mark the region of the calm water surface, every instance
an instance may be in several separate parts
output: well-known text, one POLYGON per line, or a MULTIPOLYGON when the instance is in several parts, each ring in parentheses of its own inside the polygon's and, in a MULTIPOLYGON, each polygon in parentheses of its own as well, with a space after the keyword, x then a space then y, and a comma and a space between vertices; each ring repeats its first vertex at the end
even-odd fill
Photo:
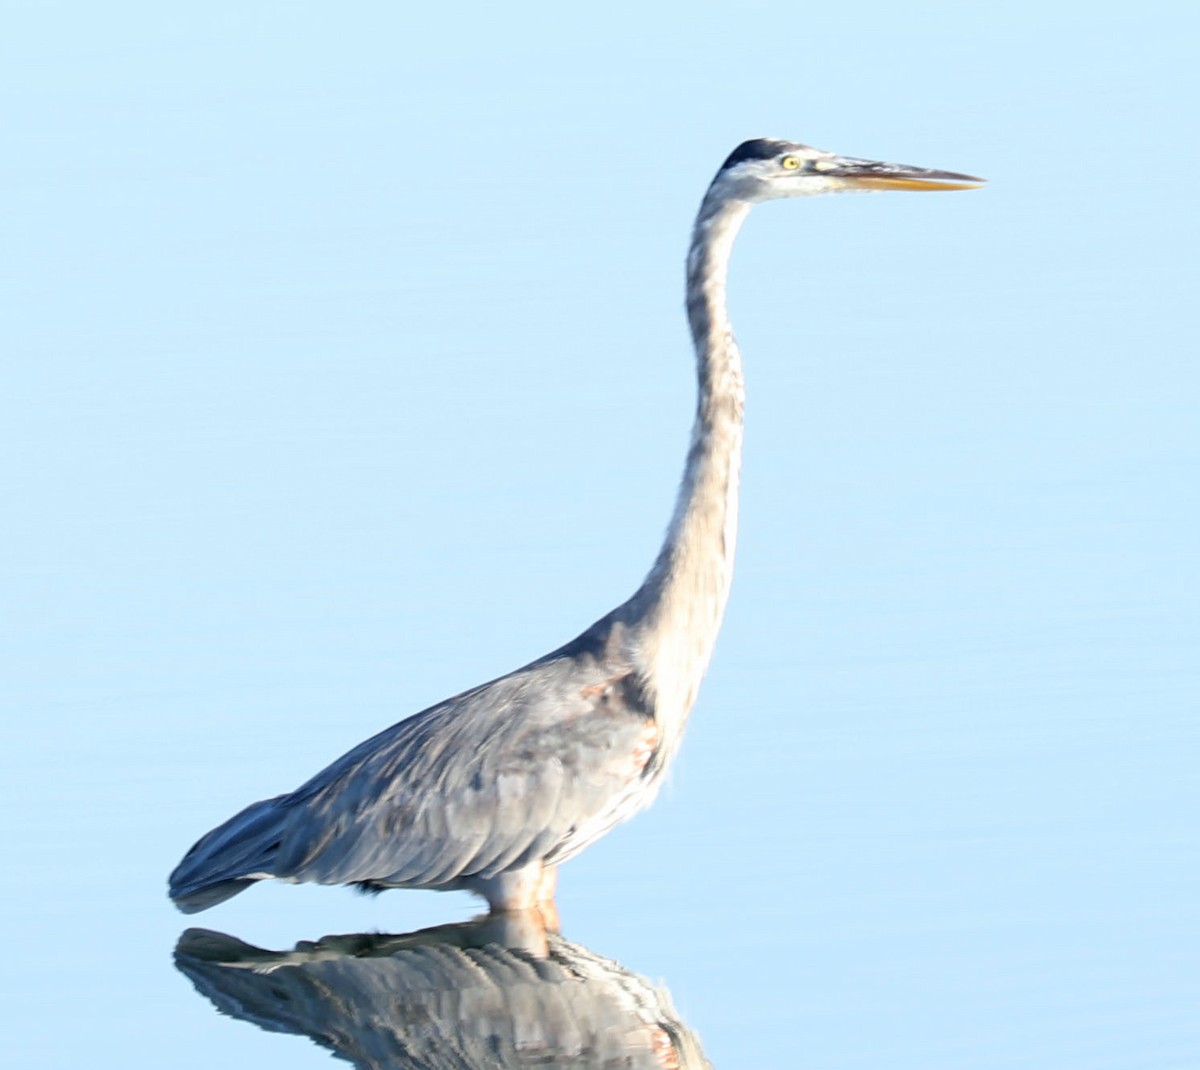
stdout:
POLYGON ((582 1065, 670 1065, 1161 1070, 1200 1066, 1197 787, 1200 369, 1194 353, 1195 205, 1184 185, 1047 181, 1041 162, 1128 159, 1191 176, 1192 34, 1096 13, 913 18, 882 6, 849 14, 775 11, 771 27, 623 9, 610 28, 522 20, 490 29, 451 9, 361 26, 218 3, 202 23, 157 7, 65 19, 30 8, 0 69, 24 104, 9 133, 3 260, 9 304, 1 388, 0 687, 6 933, 3 1048, 13 1066, 328 1065, 328 1048, 366 1064, 489 1065, 481 1052, 593 1053, 582 1065), (689 217, 713 168, 739 139, 765 133, 991 177, 989 190, 943 197, 884 196, 769 206, 752 217, 735 257, 732 300, 748 371, 748 447, 739 563, 726 627, 679 762, 658 805, 563 868, 561 940, 463 928, 477 910, 466 896, 266 886, 186 920, 165 899, 165 877, 194 838, 250 801, 287 790, 381 726, 559 645, 627 595, 649 565, 667 519, 692 407, 679 275, 689 217), (805 40, 803 98, 778 96, 805 40), (587 131, 587 145, 561 149, 565 130, 587 131), (722 85, 705 72, 718 41, 722 85))

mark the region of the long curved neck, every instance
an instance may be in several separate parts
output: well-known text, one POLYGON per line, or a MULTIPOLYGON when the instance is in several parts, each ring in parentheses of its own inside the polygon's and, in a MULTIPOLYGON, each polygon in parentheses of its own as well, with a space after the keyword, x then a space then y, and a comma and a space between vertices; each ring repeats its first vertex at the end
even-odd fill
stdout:
POLYGON ((703 203, 695 225, 687 263, 687 312, 697 357, 698 399, 691 440, 674 514, 662 548, 646 580, 625 608, 660 723, 681 733, 712 654, 730 588, 737 527, 737 507, 742 446, 744 389, 741 357, 733 337, 726 303, 726 279, 733 241, 750 207, 746 202, 725 200, 710 193, 703 203))

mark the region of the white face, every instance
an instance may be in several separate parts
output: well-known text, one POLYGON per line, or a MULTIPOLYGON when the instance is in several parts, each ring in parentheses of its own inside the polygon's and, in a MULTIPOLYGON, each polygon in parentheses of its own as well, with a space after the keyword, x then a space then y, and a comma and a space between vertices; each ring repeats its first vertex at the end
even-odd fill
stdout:
POLYGON ((714 179, 713 192, 752 203, 775 199, 837 192, 890 189, 911 190, 939 190, 974 188, 984 181, 967 175, 848 157, 796 143, 764 140, 747 143, 738 149, 714 179))
POLYGON ((837 159, 834 154, 810 147, 794 144, 766 159, 747 159, 722 170, 714 183, 729 193, 749 201, 758 202, 773 199, 836 192, 844 188, 838 178, 829 174, 837 159))

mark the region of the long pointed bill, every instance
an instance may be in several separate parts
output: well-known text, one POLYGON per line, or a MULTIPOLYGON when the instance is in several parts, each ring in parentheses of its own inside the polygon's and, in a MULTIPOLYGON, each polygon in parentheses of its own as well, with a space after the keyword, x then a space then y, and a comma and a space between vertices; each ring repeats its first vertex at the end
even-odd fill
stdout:
POLYGON ((831 177, 840 178, 849 189, 879 190, 960 190, 977 188, 985 184, 986 180, 965 174, 845 157, 835 157, 816 162, 815 169, 831 177))

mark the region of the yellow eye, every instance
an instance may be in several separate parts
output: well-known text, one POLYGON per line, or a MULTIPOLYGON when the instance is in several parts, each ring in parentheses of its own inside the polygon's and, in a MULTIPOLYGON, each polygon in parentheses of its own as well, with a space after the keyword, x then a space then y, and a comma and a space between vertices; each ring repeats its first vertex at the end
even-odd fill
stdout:
POLYGON ((801 161, 796 156, 788 155, 781 158, 781 165, 784 169, 791 170, 798 170, 801 166, 801 161))

